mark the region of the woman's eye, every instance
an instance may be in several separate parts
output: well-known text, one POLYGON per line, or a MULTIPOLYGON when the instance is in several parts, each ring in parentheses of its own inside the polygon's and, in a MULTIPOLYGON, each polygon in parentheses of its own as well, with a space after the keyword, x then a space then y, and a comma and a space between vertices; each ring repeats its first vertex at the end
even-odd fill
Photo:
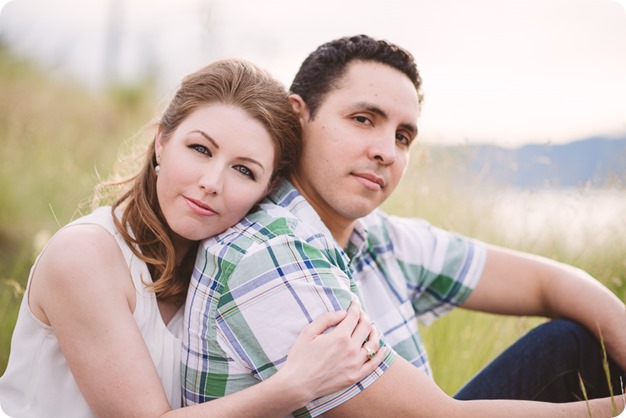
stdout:
POLYGON ((233 168, 241 173, 246 176, 253 180, 255 179, 254 173, 248 168, 246 166, 238 165, 236 166, 233 167, 233 168))
POLYGON ((212 155, 209 149, 205 146, 198 144, 194 144, 189 147, 192 149, 203 154, 210 156, 212 155))

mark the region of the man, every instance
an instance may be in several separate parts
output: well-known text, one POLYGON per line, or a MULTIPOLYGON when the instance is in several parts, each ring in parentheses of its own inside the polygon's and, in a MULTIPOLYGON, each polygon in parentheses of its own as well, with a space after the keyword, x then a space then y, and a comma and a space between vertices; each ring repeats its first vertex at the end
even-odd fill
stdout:
MULTIPOLYGON (((601 359, 601 350, 594 335, 601 333, 612 360, 612 378, 626 368, 626 308, 621 301, 584 272, 543 259, 498 248, 437 229, 422 220, 390 217, 377 209, 393 191, 407 166, 410 145, 416 137, 421 100, 421 80, 411 55, 397 46, 364 36, 334 40, 318 48, 305 60, 292 85, 292 103, 303 126, 303 149, 300 166, 264 202, 238 225, 202 244, 187 300, 186 331, 183 350, 185 397, 188 404, 203 402, 242 389, 272 375, 282 363, 299 330, 322 312, 347 308, 352 298, 357 296, 383 336, 383 343, 392 347, 375 372, 355 386, 319 399, 295 412, 295 416, 473 416, 588 416, 585 402, 563 404, 488 400, 464 402, 448 397, 432 381, 426 353, 419 336, 416 319, 431 320, 458 306, 495 313, 569 318, 574 321, 555 321, 536 331, 542 337, 551 336, 567 349, 534 364, 540 347, 530 335, 461 391, 459 399, 513 397, 523 399, 545 399, 546 392, 570 395, 569 381, 578 381, 578 367, 567 359, 581 355, 578 342, 601 359), (519 356, 531 345, 532 353, 520 363, 519 356)), ((610 416, 610 398, 589 402, 595 416, 610 416)), ((598 379, 586 370, 603 371, 599 359, 581 371, 583 379, 598 379)), ((599 397, 608 394, 608 387, 598 391, 599 397)))

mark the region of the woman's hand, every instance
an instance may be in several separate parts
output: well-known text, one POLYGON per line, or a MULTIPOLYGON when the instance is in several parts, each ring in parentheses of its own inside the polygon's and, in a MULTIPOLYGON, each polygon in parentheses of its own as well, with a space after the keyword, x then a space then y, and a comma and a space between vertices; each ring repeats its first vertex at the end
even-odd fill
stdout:
POLYGON ((387 349, 379 349, 379 334, 367 315, 361 309, 360 302, 354 301, 346 312, 331 312, 320 316, 302 330, 290 351, 285 365, 277 374, 289 378, 290 385, 301 388, 305 403, 324 395, 330 394, 354 384, 373 372, 383 359, 387 349), (326 332, 332 326, 336 327, 326 332))

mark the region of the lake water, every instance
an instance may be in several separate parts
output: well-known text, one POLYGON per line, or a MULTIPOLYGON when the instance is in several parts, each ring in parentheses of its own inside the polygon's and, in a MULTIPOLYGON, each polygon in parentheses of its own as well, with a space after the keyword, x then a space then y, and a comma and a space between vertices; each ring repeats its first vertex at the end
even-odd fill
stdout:
POLYGON ((560 190, 551 190, 532 191, 518 190, 506 190, 500 191, 487 200, 494 225, 499 226, 503 237, 508 241, 514 242, 521 237, 526 241, 536 242, 557 240, 569 249, 576 250, 593 245, 599 245, 618 240, 626 240, 626 190, 560 190))

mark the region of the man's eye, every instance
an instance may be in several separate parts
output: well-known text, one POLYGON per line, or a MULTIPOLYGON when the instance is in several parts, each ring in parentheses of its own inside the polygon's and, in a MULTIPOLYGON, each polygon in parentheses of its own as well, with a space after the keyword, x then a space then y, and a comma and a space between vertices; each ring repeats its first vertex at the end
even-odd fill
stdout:
POLYGON ((365 116, 356 116, 355 115, 354 120, 361 124, 372 124, 370 120, 365 116))
POLYGON ((406 146, 410 145, 410 139, 406 136, 402 134, 396 134, 396 140, 406 146))

